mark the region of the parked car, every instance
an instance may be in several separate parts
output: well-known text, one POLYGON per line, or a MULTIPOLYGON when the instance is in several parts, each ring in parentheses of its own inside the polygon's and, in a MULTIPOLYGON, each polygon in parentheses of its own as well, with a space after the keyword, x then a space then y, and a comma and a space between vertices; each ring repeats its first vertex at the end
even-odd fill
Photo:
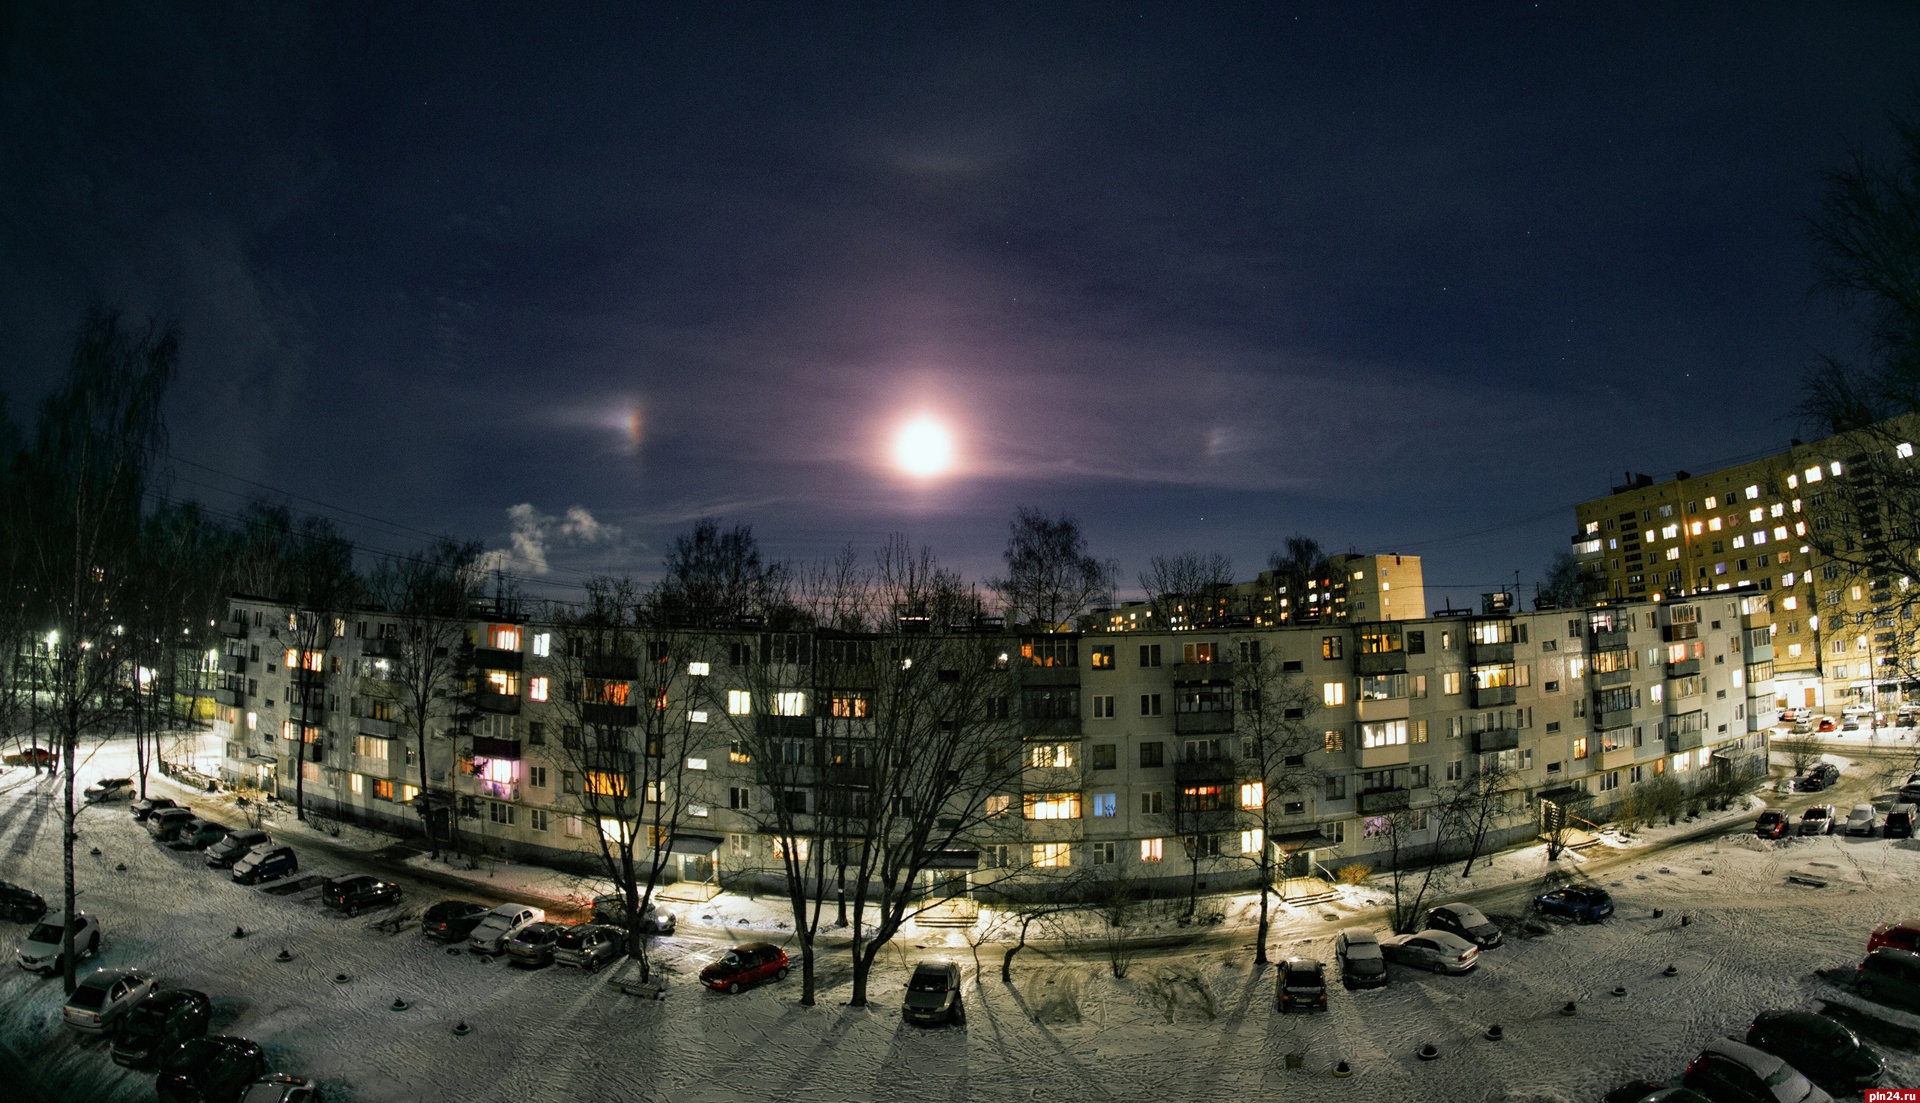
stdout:
MULTIPOLYGON (((933 1023, 964 1024, 966 1020, 963 999, 962 971, 958 963, 948 960, 918 962, 908 982, 903 1004, 903 1020, 909 1023, 933 1023)), ((775 947, 766 946, 777 954, 782 964, 775 975, 782 978, 786 975, 786 955, 775 947)))
POLYGON ((1713 1101, 1684 1086, 1664 1086, 1654 1082, 1638 1081, 1614 1089, 1605 1096, 1602 1103, 1713 1103, 1713 1101))
POLYGON ((1920 1009, 1920 953, 1888 947, 1873 950, 1860 965, 1856 975, 1855 990, 1864 998, 1911 1009, 1920 1009))
POLYGON ((205 1035, 211 1019, 211 1000, 206 994, 190 989, 157 989, 151 991, 123 1015, 115 1025, 111 1055, 114 1062, 124 1067, 138 1068, 153 1064, 161 1054, 187 1040, 205 1035))
POLYGON ((618 958, 623 951, 626 932, 616 927, 590 923, 566 928, 556 939, 554 944, 553 961, 555 965, 577 967, 589 972, 596 970, 602 965, 618 958))
POLYGON ((1791 734, 1796 735, 1812 734, 1813 730, 1813 721, 1808 718, 1802 718, 1794 722, 1791 730, 1791 734))
POLYGON ((1791 823, 1787 814, 1778 810, 1768 810, 1762 812, 1756 822, 1755 833, 1758 837, 1768 839, 1778 839, 1789 834, 1791 830, 1791 823))
POLYGON ((130 811, 134 821, 144 821, 153 813, 160 809, 177 807, 176 802, 169 798, 161 797, 149 797, 131 802, 130 811))
POLYGON ((1277 976, 1277 1008, 1283 1014, 1296 1009, 1302 1009, 1311 1012, 1324 1012, 1328 1010, 1324 963, 1315 960, 1300 958, 1289 958, 1282 964, 1277 976))
POLYGON ((1888 838, 1912 838, 1914 832, 1916 813, 1920 811, 1915 804, 1900 801, 1892 805, 1883 824, 1883 835, 1888 838))
POLYGON ((1430 970, 1435 973, 1464 973, 1476 968, 1479 951, 1471 942, 1449 932, 1430 929, 1409 934, 1393 936, 1380 941, 1381 951, 1388 961, 1430 970))
POLYGON ((1737 1041, 1718 1039, 1708 1043, 1687 1069, 1683 1078, 1684 1085, 1718 1103, 1832 1103, 1832 1098, 1780 1058, 1737 1041))
MULTIPOLYGON (((49 919, 45 917, 28 934, 16 950, 16 962, 23 968, 49 975, 64 971, 63 961, 65 925, 57 914, 49 919)), ((77 958, 83 960, 98 952, 101 932, 97 921, 83 912, 76 912, 73 919, 73 938, 77 958)))
POLYGON ((468 948, 471 952, 492 955, 503 953, 506 940, 525 926, 544 919, 544 911, 539 908, 517 903, 507 903, 495 907, 472 931, 468 941, 468 948))
POLYGON ((267 1072, 265 1056, 260 1046, 248 1039, 217 1036, 191 1039, 164 1053, 160 1060, 156 1087, 160 1103, 237 1103, 243 1093, 267 1072))
POLYGON ((1339 932, 1335 938, 1334 951, 1343 984, 1348 989, 1385 986, 1389 981, 1385 959, 1376 936, 1369 928, 1351 927, 1339 932))
POLYGON ((134 792, 132 778, 106 778, 99 780, 83 791, 83 799, 90 803, 97 803, 120 799, 129 799, 134 792))
POLYGON ((34 922, 47 912, 46 902, 40 895, 28 889, 8 882, 0 881, 0 915, 13 922, 34 922))
POLYGON ((699 975, 701 982, 711 988, 735 994, 745 987, 769 979, 784 979, 788 973, 788 956, 779 947, 769 943, 760 942, 741 945, 729 950, 718 960, 703 968, 699 975))
POLYGON ((152 840, 163 843, 170 843, 177 839, 184 828, 196 818, 190 809, 181 806, 154 810, 146 819, 146 827, 152 840))
MULTIPOLYGON (((593 898, 592 922, 627 928, 625 898, 618 894, 606 894, 593 898)), ((673 935, 677 925, 676 917, 650 903, 641 910, 641 926, 650 934, 658 936, 673 935)))
POLYGON ((1900 803, 1911 804, 1920 804, 1920 781, 1910 780, 1899 789, 1894 800, 1900 803))
POLYGON ((56 755, 51 749, 42 747, 32 747, 17 753, 5 755, 0 761, 7 765, 52 767, 56 760, 56 755))
POLYGON ((1430 909, 1426 917, 1425 926, 1430 929, 1442 930, 1459 936, 1482 950, 1496 948, 1502 944, 1502 934, 1499 928, 1475 907, 1462 903, 1449 903, 1430 909))
POLYGON ((1805 775, 1800 778, 1796 787, 1801 792, 1814 792, 1823 791, 1837 783, 1840 778, 1840 770, 1831 763, 1820 763, 1809 768, 1805 775))
POLYGON ((1856 731, 1860 730, 1860 721, 1859 717, 1850 715, 1842 718, 1839 730, 1843 732, 1856 731))
POLYGON ((1824 716, 1819 718, 1815 726, 1815 731, 1819 733, 1830 733, 1836 731, 1838 726, 1834 718, 1824 716))
POLYGON ((257 829, 242 829, 229 832, 223 839, 208 846, 205 863, 212 868, 230 868, 255 847, 272 842, 271 837, 264 831, 257 829))
POLYGON ((388 906, 398 902, 402 896, 402 890, 394 883, 383 881, 370 875, 362 874, 328 880, 322 885, 321 900, 325 906, 351 916, 368 909, 388 906))
POLYGON ((75 989, 68 997, 62 1009, 62 1017, 68 1027, 89 1034, 101 1034, 108 1030, 117 1019, 142 999, 154 988, 156 981, 152 974, 136 969, 97 969, 92 973, 78 980, 75 989))
POLYGON ((1535 897, 1533 903, 1536 913, 1543 915, 1560 915, 1585 923, 1598 922, 1614 912, 1614 904, 1610 895, 1603 888, 1579 882, 1535 897))
POLYGON ((264 1077, 254 1082, 241 1097, 240 1103, 319 1103, 320 1098, 315 1082, 279 1074, 264 1077))
POLYGON ((1845 833, 1849 836, 1861 835, 1871 837, 1878 833, 1880 825, 1877 811, 1871 803, 1860 803, 1853 807, 1846 819, 1845 833))
POLYGON ((194 819, 183 827, 173 842, 175 848, 184 849, 204 850, 227 837, 229 832, 226 826, 215 821, 203 819, 194 819))
POLYGON ((290 846, 268 843, 255 847, 233 865, 231 873, 233 881, 242 884, 251 884, 279 878, 298 872, 298 859, 290 846))
POLYGON ((543 921, 530 924, 514 934, 506 943, 505 952, 513 964, 531 967, 540 967, 553 963, 555 946, 560 935, 568 929, 565 924, 543 921))
POLYGON ((1835 1095, 1857 1095, 1878 1083, 1885 1071, 1885 1056, 1863 1043, 1853 1030, 1827 1016, 1804 1011, 1766 1011, 1757 1016, 1748 1030, 1746 1044, 1781 1058, 1820 1087, 1835 1095))
POLYGON ((1868 953, 1883 947, 1913 951, 1920 951, 1920 919, 1904 919, 1895 923, 1883 924, 1875 928, 1869 938, 1868 953))
POLYGON ((485 905, 468 901, 446 900, 435 904, 428 908, 423 917, 422 932, 428 937, 447 942, 453 942, 468 937, 471 933, 488 914, 490 909, 485 905))
POLYGON ((1796 833, 1801 836, 1831 835, 1839 822, 1836 807, 1826 804, 1817 804, 1809 807, 1803 811, 1796 833))

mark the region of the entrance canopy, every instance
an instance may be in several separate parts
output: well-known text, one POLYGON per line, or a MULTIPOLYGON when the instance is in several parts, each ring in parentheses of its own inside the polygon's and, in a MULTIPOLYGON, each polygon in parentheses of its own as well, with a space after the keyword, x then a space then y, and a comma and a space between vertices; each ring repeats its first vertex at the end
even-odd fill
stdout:
POLYGON ((1311 849, 1332 845, 1333 840, 1326 836, 1316 827, 1308 827, 1274 833, 1271 839, 1274 845, 1283 849, 1311 849))
POLYGON ((925 868, 932 870, 978 870, 980 853, 976 850, 946 850, 935 852, 930 855, 925 868))
POLYGON ((724 840, 719 837, 702 835, 676 834, 669 843, 668 852, 672 854, 710 856, 717 852, 724 840))

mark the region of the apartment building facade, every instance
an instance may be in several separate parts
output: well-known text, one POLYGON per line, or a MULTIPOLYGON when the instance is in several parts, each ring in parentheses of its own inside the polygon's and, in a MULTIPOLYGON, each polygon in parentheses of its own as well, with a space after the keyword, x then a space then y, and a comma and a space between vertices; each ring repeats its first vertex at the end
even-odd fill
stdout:
MULTIPOLYGON (((1278 877, 1308 877, 1351 863, 1379 865, 1391 840, 1407 854, 1434 840, 1446 795, 1495 767, 1512 778, 1512 807, 1488 840, 1494 844, 1535 835, 1548 806, 1594 820, 1637 786, 1671 776, 1683 783, 1764 762, 1773 645, 1765 595, 1724 593, 1571 611, 1517 612, 1491 601, 1479 613, 1277 627, 1233 623, 1176 632, 1138 630, 1021 636, 989 625, 1005 664, 997 704, 1023 764, 966 858, 942 863, 945 882, 1012 891, 1024 880, 1083 865, 1163 891, 1240 889, 1258 883, 1261 851, 1269 847, 1278 877), (1249 711, 1283 698, 1303 702, 1286 720, 1308 736, 1277 778, 1249 765, 1245 743, 1249 711), (1267 785, 1277 800, 1261 827, 1267 785)), ((599 858, 598 830, 567 747, 579 711, 562 709, 561 628, 519 617, 476 614, 470 625, 479 718, 430 731, 424 763, 393 705, 392 666, 399 628, 374 609, 338 616, 317 655, 293 641, 300 615, 272 602, 236 597, 228 620, 215 729, 226 742, 225 779, 291 799, 300 773, 308 807, 342 818, 412 833, 438 793, 467 841, 493 854, 593 871, 599 858)), ((664 647, 644 660, 682 664, 706 683, 699 720, 712 732, 673 794, 681 812, 670 875, 734 888, 778 889, 783 869, 763 812, 772 798, 741 742, 746 726, 771 709, 787 724, 843 711, 845 698, 813 677, 823 639, 746 625, 700 636, 699 655, 664 647)), ((686 708, 678 699, 641 706, 637 655, 595 657, 597 719, 631 727, 639 707, 686 708)))
POLYGON ((1887 704, 1906 699, 1909 689, 1900 669, 1912 649, 1911 603, 1902 596, 1914 585, 1898 555, 1875 560, 1855 542, 1880 536, 1880 521, 1862 487, 1889 470, 1903 477, 1914 462, 1914 440, 1920 439, 1920 419, 1900 418, 1866 430, 1794 445, 1779 453, 1699 475, 1683 471, 1667 482, 1634 475, 1607 496, 1575 506, 1577 531, 1572 539, 1589 603, 1633 602, 1723 593, 1758 595, 1771 606, 1776 631, 1774 681, 1777 707, 1822 708, 1863 701, 1887 704))

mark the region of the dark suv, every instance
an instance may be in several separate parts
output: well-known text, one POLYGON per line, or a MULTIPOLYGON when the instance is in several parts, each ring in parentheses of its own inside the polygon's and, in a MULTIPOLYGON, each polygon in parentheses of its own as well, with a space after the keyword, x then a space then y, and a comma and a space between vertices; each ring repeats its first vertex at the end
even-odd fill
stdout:
POLYGON ((1920 955, 1910 951, 1887 948, 1873 950, 1858 968, 1855 990, 1864 998, 1911 1009, 1920 1009, 1920 955))
POLYGON ((352 916, 363 910, 391 905, 398 902, 402 895, 401 889, 393 883, 382 881, 369 875, 361 874, 326 881, 322 888, 321 899, 326 906, 352 916))
POLYGON ((490 911, 489 906, 468 901, 448 900, 437 903, 426 910, 422 923, 422 932, 428 937, 447 942, 452 942, 467 938, 490 911))
POLYGON ((1755 1018, 1745 1039, 1748 1045, 1779 1057, 1824 1089, 1837 1095, 1858 1095, 1878 1083, 1885 1070, 1885 1057, 1863 1043, 1852 1030, 1831 1018, 1805 1011, 1765 1011, 1755 1018))
POLYGON ((1809 769, 1806 775, 1801 778, 1797 787, 1801 792, 1816 792, 1825 790, 1840 781, 1841 771, 1831 763, 1820 763, 1809 769))
POLYGON ((1325 966, 1320 961, 1291 957, 1282 964, 1277 977, 1277 1008, 1283 1014, 1296 1009, 1312 1012, 1328 1011, 1327 993, 1325 981, 1325 966))
POLYGON ((1534 900, 1534 909, 1538 914, 1567 916, 1583 923, 1597 922, 1614 912, 1612 897, 1604 889, 1588 884, 1575 884, 1537 896, 1534 900))
POLYGON ((211 1018, 211 1001, 206 994, 188 989, 159 989, 150 992, 115 1022, 111 1055, 114 1062, 125 1067, 138 1068, 152 1064, 161 1054, 185 1041, 205 1035, 211 1018))
POLYGON ((34 922, 47 912, 47 905, 42 897, 28 889, 8 882, 0 881, 0 915, 14 922, 34 922))
POLYGON ((237 1100, 247 1087, 266 1073, 266 1058, 260 1046, 250 1040, 231 1037, 201 1037, 188 1040, 161 1055, 156 1087, 160 1103, 208 1103, 237 1100))

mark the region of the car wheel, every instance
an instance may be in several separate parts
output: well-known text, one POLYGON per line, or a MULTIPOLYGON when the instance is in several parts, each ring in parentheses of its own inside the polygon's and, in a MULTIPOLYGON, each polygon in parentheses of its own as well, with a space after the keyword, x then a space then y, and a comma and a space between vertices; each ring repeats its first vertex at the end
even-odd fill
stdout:
POLYGON ((1862 981, 1856 987, 1858 994, 1864 998, 1871 999, 1874 997, 1875 987, 1872 981, 1862 981))
POLYGON ((785 980, 789 974, 789 967, 783 966, 777 970, 776 977, 777 980, 785 980))
POLYGON ((964 1025, 966 1021, 966 1016, 963 1002, 957 999, 951 1015, 951 1021, 956 1025, 964 1025))
POLYGON ((736 980, 728 983, 726 990, 729 995, 736 995, 740 992, 741 988, 740 982, 736 980))
POLYGON ((1445 972, 1445 965, 1441 962, 1434 962, 1431 966, 1431 971, 1436 974, 1441 974, 1445 972))

